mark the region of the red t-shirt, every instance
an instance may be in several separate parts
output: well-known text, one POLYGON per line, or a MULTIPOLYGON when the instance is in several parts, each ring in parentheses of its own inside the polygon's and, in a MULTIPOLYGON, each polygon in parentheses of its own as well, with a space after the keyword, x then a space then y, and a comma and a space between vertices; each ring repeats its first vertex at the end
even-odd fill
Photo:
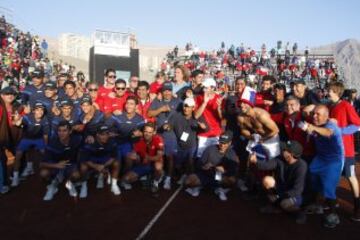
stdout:
POLYGON ((148 144, 147 145, 143 137, 138 142, 134 143, 133 148, 135 152, 139 155, 141 159, 143 164, 147 164, 149 162, 144 162, 144 159, 146 155, 151 156, 151 157, 156 156, 158 151, 162 151, 164 148, 164 143, 162 137, 158 135, 154 135, 152 141, 148 144))
POLYGON ((154 93, 156 94, 160 93, 161 89, 163 84, 161 84, 156 81, 150 84, 150 93, 154 93))
MULTIPOLYGON (((220 95, 216 94, 214 98, 209 101, 202 115, 207 123, 209 127, 209 131, 202 133, 198 134, 199 136, 206 137, 215 137, 220 136, 220 135, 222 131, 221 124, 221 120, 218 114, 218 106, 217 101, 220 97, 220 95)), ((200 107, 203 102, 203 95, 200 95, 195 98, 196 105, 196 109, 200 107)))
POLYGON ((255 104, 256 107, 258 107, 262 108, 268 112, 269 112, 270 108, 270 105, 265 105, 264 100, 267 100, 274 101, 273 96, 271 93, 272 92, 258 92, 260 93, 256 93, 255 104))
POLYGON ((98 90, 98 95, 99 97, 104 98, 108 96, 111 92, 113 92, 114 89, 112 88, 105 88, 104 86, 100 86, 98 90))
POLYGON ((122 97, 118 97, 112 98, 107 96, 104 99, 103 109, 104 113, 112 113, 116 110, 124 111, 123 110, 127 99, 130 95, 134 95, 132 93, 126 92, 122 97))
POLYGON ((146 100, 147 101, 143 104, 141 100, 139 98, 138 100, 139 102, 137 106, 137 113, 141 115, 144 118, 146 122, 155 122, 155 118, 152 118, 148 116, 148 109, 149 109, 152 102, 150 99, 146 100))
MULTIPOLYGON (((360 126, 360 119, 354 108, 351 104, 346 101, 342 100, 341 99, 339 103, 335 105, 330 107, 330 118, 333 118, 337 120, 337 125, 341 128, 347 127, 347 126, 351 125, 355 125, 360 126)), ((343 142, 345 151, 345 157, 354 157, 355 155, 354 144, 354 139, 353 134, 349 135, 342 135, 343 142)))

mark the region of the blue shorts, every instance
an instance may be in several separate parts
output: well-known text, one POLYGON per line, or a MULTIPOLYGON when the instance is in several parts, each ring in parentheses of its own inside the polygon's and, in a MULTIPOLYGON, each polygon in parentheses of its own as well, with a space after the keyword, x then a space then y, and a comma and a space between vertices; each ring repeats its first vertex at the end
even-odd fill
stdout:
POLYGON ((92 156, 94 157, 89 157, 91 158, 86 161, 88 162, 90 161, 96 164, 98 164, 102 165, 109 161, 111 158, 110 156, 96 157, 92 156))
POLYGON ((21 140, 17 147, 17 151, 23 151, 21 152, 27 151, 32 148, 38 150, 45 150, 45 143, 43 138, 35 139, 29 139, 25 138, 21 140))
POLYGON ((343 176, 347 178, 356 176, 355 159, 354 157, 347 157, 345 158, 344 167, 342 173, 343 176))
POLYGON ((138 165, 133 167, 130 171, 135 173, 139 176, 137 177, 142 177, 142 176, 150 174, 153 172, 153 166, 152 168, 151 164, 148 164, 144 165, 138 165))
MULTIPOLYGON (((55 176, 60 173, 66 178, 69 178, 73 173, 78 171, 79 169, 77 163, 70 163, 63 169, 58 169, 48 168, 48 169, 50 172, 51 178, 57 177, 55 176)), ((54 161, 45 161, 43 162, 50 163, 57 163, 54 161)))
POLYGON ((119 144, 117 148, 117 159, 120 161, 124 161, 126 157, 132 150, 132 144, 130 143, 121 143, 123 144, 119 144))
POLYGON ((196 147, 192 147, 194 148, 184 149, 179 149, 176 155, 175 156, 175 165, 178 166, 184 163, 185 163, 189 162, 195 158, 196 151, 196 147))

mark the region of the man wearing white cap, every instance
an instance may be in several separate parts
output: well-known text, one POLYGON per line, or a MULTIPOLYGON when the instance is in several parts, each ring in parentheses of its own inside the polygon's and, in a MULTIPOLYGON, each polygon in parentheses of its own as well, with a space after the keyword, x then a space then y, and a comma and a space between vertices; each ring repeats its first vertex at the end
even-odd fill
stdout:
POLYGON ((203 116, 209 127, 208 131, 198 134, 198 142, 197 157, 201 157, 202 154, 206 147, 213 145, 218 143, 218 139, 222 131, 221 125, 222 113, 222 102, 223 98, 215 92, 216 85, 216 81, 211 78, 206 78, 202 84, 204 88, 203 90, 204 94, 197 96, 195 100, 196 104, 195 111, 195 118, 198 119, 203 116))

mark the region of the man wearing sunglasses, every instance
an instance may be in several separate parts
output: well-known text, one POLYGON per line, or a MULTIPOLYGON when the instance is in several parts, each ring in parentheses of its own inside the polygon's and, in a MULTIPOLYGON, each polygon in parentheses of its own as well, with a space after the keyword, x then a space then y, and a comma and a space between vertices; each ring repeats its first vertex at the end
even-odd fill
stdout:
POLYGON ((113 98, 108 96, 104 98, 104 113, 107 115, 115 114, 116 116, 121 114, 123 112, 125 103, 127 98, 132 94, 127 91, 126 86, 126 81, 122 79, 117 79, 115 83, 115 89, 114 87, 115 97, 113 98))
POLYGON ((98 90, 98 94, 101 98, 105 98, 106 97, 111 93, 113 92, 115 85, 116 78, 116 74, 114 69, 107 69, 104 76, 104 85, 99 88, 98 90))

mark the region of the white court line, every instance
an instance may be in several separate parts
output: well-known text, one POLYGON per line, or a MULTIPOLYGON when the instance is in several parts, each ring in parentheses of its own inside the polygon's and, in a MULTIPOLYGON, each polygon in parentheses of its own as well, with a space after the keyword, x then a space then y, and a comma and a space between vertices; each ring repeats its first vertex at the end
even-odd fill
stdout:
POLYGON ((147 225, 144 229, 139 235, 136 239, 137 240, 143 239, 148 232, 149 232, 152 227, 157 221, 166 209, 175 198, 181 190, 182 189, 182 185, 178 187, 178 188, 173 194, 159 211, 152 219, 147 225))

